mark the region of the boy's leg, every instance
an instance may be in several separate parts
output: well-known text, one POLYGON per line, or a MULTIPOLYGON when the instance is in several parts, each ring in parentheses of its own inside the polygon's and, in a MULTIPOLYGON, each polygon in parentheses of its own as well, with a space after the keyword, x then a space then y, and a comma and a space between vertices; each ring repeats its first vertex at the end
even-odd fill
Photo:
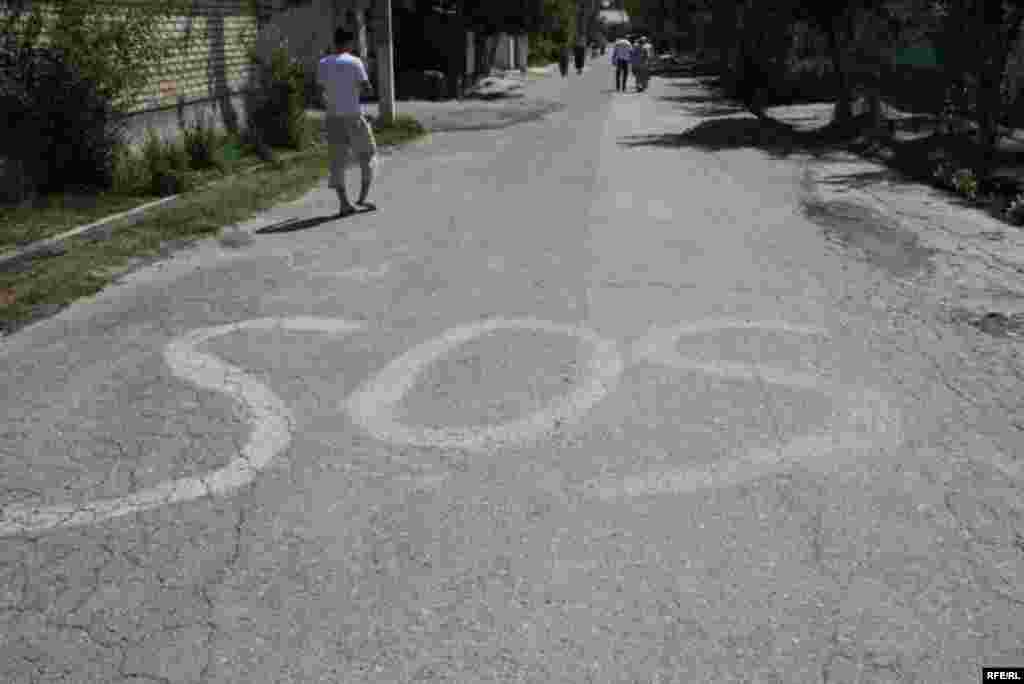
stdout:
POLYGON ((349 137, 345 128, 345 121, 339 117, 328 117, 326 123, 328 138, 330 165, 329 187, 335 190, 339 201, 339 214, 351 213, 355 209, 348 199, 345 184, 345 170, 349 147, 349 137))
POLYGON ((360 159, 361 171, 361 189, 357 204, 363 205, 367 204, 367 198, 373 182, 375 173, 375 158, 363 155, 360 159))
POLYGON ((353 213, 356 209, 353 204, 349 201, 345 184, 345 176, 347 157, 347 153, 340 155, 337 164, 337 170, 332 172, 332 186, 336 192, 339 203, 339 215, 353 213))
POLYGON ((361 205, 367 204, 367 198, 374 179, 377 160, 377 147, 371 127, 365 119, 361 119, 359 123, 359 132, 360 144, 359 155, 361 170, 361 190, 357 203, 361 205))

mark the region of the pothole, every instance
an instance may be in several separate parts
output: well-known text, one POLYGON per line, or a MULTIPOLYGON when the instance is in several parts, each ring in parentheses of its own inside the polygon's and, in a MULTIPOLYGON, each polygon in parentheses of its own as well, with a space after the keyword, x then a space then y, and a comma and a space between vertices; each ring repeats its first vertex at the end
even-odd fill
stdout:
POLYGON ((953 312, 951 317, 954 322, 967 324, 991 336, 1018 339, 1024 339, 1024 313, 1015 313, 1007 314, 1000 312, 989 311, 980 314, 963 309, 958 309, 953 312))

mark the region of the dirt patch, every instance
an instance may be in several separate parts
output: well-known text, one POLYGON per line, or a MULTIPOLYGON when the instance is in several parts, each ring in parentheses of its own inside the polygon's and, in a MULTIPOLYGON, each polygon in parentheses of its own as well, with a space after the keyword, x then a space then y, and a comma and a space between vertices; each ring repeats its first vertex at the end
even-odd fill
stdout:
POLYGON ((828 239, 847 248, 855 248, 862 252, 867 261, 897 276, 909 276, 926 270, 936 250, 922 246, 916 233, 901 227, 896 221, 874 209, 857 203, 839 200, 806 199, 802 203, 802 209, 807 218, 823 228, 828 239))

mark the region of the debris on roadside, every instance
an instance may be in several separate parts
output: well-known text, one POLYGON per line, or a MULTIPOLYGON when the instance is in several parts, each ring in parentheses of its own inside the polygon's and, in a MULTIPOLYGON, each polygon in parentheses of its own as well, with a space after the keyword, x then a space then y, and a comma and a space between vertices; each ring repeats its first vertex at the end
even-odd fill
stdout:
POLYGON ((255 241, 250 233, 246 231, 238 229, 230 229, 222 232, 218 241, 222 246, 232 248, 238 248, 250 245, 255 241))
POLYGON ((487 100, 508 97, 523 97, 523 84, 520 80, 494 76, 490 76, 483 79, 465 94, 465 99, 483 99, 487 100))

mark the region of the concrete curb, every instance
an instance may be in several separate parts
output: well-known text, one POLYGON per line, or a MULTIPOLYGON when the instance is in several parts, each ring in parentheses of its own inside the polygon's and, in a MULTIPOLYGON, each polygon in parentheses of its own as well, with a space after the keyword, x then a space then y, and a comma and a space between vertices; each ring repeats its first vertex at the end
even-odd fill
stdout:
POLYGON ((26 262, 41 257, 61 255, 66 251, 66 242, 76 237, 97 240, 110 239, 114 228, 130 226, 139 222, 152 210, 172 206, 180 201, 184 195, 179 194, 157 200, 132 209, 71 230, 53 237, 31 243, 18 249, 0 254, 0 271, 18 270, 24 267, 26 262))
MULTIPOLYGON (((137 224, 153 211, 160 209, 173 207, 181 202, 188 194, 178 194, 156 200, 124 212, 103 218, 98 221, 75 228, 59 235, 30 243, 20 248, 0 254, 0 272, 6 272, 22 270, 28 268, 28 263, 35 259, 61 255, 67 251, 66 243, 73 238, 83 238, 97 241, 111 239, 114 229, 127 227, 137 224)), ((309 152, 298 152, 273 162, 265 162, 243 169, 231 176, 239 177, 265 169, 277 163, 286 163, 309 152)), ((224 179, 219 179, 192 190, 194 192, 206 189, 224 179)))

